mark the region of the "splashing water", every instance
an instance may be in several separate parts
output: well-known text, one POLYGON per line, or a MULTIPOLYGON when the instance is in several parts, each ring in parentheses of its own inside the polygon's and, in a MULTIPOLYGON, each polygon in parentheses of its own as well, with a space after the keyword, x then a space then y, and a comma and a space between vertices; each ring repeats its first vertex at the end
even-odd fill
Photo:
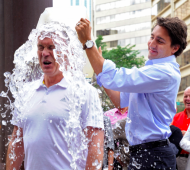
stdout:
POLYGON ((137 163, 133 157, 132 160, 133 158, 132 165, 138 169, 140 169, 142 165, 137 163))
MULTIPOLYGON (((37 52, 37 44, 38 38, 42 40, 45 38, 51 38, 55 46, 54 52, 54 56, 56 61, 59 65, 59 69, 63 72, 64 77, 70 84, 68 91, 68 97, 63 99, 68 105, 70 110, 68 114, 69 114, 69 119, 67 120, 63 135, 72 158, 70 165, 72 169, 77 169, 77 160, 85 159, 84 152, 87 148, 88 140, 87 140, 82 128, 80 125, 80 119, 81 107, 85 102, 87 98, 86 95, 86 84, 88 84, 85 79, 85 77, 82 70, 85 63, 83 56, 82 44, 78 40, 76 33, 67 26, 61 23, 55 22, 50 22, 43 25, 38 29, 33 29, 28 37, 28 41, 24 44, 15 52, 14 57, 14 61, 15 67, 12 74, 8 72, 4 72, 5 80, 5 85, 7 88, 7 92, 1 91, 0 96, 8 99, 9 103, 6 107, 6 111, 0 114, 4 119, 8 110, 11 110, 11 114, 13 115, 12 122, 23 122, 23 110, 26 109, 26 103, 28 111, 33 105, 29 102, 35 91, 32 87, 36 80, 39 80, 43 75, 38 59, 37 52), (11 101, 7 94, 10 91, 14 99, 14 102, 11 101), (76 142, 76 136, 80 136, 79 137, 76 142)), ((22 140, 20 136, 20 131, 18 128, 17 136, 12 144, 14 147, 14 145, 22 140)), ((11 160, 15 161, 16 157, 13 147, 9 156, 11 160)), ((96 166, 101 166, 101 163, 96 162, 96 166)), ((6 126, 6 123, 3 119, 2 124, 6 126)), ((101 112, 98 109, 94 111, 101 112)), ((49 121, 52 123, 52 120, 49 121)))

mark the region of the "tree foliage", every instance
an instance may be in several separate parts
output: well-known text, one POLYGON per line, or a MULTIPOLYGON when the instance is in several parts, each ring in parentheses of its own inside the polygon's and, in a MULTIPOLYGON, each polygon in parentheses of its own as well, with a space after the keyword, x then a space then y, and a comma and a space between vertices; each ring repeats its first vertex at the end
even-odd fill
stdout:
POLYGON ((109 51, 107 50, 106 49, 106 43, 102 42, 103 41, 103 37, 102 36, 98 36, 98 38, 96 40, 96 44, 98 48, 101 46, 102 52, 102 56, 106 59, 112 60, 116 65, 117 68, 123 67, 127 68, 131 68, 135 66, 138 68, 142 67, 143 66, 145 61, 144 56, 137 57, 137 56, 140 52, 138 50, 134 50, 132 49, 136 46, 134 45, 128 45, 124 47, 118 46, 109 51))
MULTIPOLYGON (((112 60, 116 65, 117 68, 123 67, 127 68, 131 68, 135 66, 138 68, 142 67, 143 66, 145 61, 144 56, 137 57, 137 56, 140 52, 138 50, 134 50, 132 49, 136 46, 134 45, 128 45, 124 47, 118 46, 117 47, 112 49, 109 52, 106 47, 106 43, 102 42, 103 41, 103 37, 102 36, 98 36, 98 37, 96 40, 96 44, 98 48, 101 46, 102 52, 102 56, 106 59, 112 60)), ((94 86, 100 90, 101 91, 100 96, 100 97, 102 101, 102 107, 104 111, 114 108, 114 106, 113 104, 105 92, 102 86, 101 89, 95 82, 95 75, 94 77, 94 86)))

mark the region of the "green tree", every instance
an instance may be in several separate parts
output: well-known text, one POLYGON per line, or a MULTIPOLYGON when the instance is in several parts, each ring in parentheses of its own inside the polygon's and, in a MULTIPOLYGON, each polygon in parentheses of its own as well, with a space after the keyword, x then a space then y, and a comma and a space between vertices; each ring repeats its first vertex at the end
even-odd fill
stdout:
MULTIPOLYGON (((102 42, 103 41, 103 37, 99 35, 95 42, 98 48, 101 46, 102 52, 102 56, 106 59, 112 60, 116 65, 117 68, 123 67, 127 68, 131 68, 135 66, 138 68, 142 67, 144 65, 145 61, 144 56, 137 57, 137 56, 140 52, 138 50, 134 50, 132 49, 136 46, 134 45, 128 45, 124 47, 118 46, 109 51, 106 48, 106 43, 102 42)), ((113 104, 105 92, 103 88, 104 87, 99 87, 96 83, 95 84, 96 80, 94 75, 93 81, 94 86, 100 90, 100 97, 102 101, 102 107, 104 111, 114 108, 114 106, 113 104)))

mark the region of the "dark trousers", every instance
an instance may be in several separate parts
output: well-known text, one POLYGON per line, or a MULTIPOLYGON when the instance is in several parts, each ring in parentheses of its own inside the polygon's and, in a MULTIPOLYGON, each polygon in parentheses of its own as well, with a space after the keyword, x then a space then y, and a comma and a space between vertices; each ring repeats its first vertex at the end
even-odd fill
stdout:
POLYGON ((153 148, 149 149, 145 149, 139 150, 135 152, 131 152, 130 163, 128 169, 129 170, 168 170, 176 170, 176 157, 171 146, 169 145, 158 147, 153 148))

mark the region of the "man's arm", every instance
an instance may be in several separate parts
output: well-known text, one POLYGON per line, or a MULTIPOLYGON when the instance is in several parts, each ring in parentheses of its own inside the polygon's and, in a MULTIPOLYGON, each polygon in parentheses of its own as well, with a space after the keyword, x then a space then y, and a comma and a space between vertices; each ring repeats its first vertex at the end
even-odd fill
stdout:
POLYGON ((181 130, 183 131, 181 131, 183 136, 184 136, 187 131, 181 130))
POLYGON ((116 91, 109 89, 104 88, 105 91, 108 96, 116 108, 120 108, 120 92, 118 91, 116 91))
POLYGON ((23 132, 22 128, 17 128, 19 127, 15 126, 14 127, 11 140, 8 147, 6 163, 6 170, 13 170, 14 167, 16 169, 14 170, 19 170, 21 165, 24 158, 24 151, 23 136, 23 132), (19 142, 15 143, 15 139, 17 138, 18 130, 20 131, 19 138, 23 138, 19 142), (15 158, 16 160, 9 159, 11 158, 9 156, 14 153, 12 152, 14 152, 16 158, 15 158))
MULTIPOLYGON (((94 71, 97 75, 102 72, 103 64, 105 59, 100 55, 96 47, 94 45, 92 48, 88 49, 86 49, 86 53, 88 57, 93 69, 94 69, 94 71)), ((90 22, 88 20, 81 18, 82 19, 78 22, 82 23, 80 24, 75 27, 76 31, 77 31, 78 37, 80 41, 83 45, 88 41, 86 40, 91 40, 91 29, 90 22)))
POLYGON ((113 170, 113 169, 114 165, 113 167, 114 155, 114 151, 111 149, 109 149, 108 152, 108 170, 113 170))
POLYGON ((86 170, 100 170, 102 166, 103 157, 104 151, 104 131, 100 129, 87 126, 87 131, 85 131, 85 134, 89 141, 88 146, 88 155, 86 163, 86 170), (96 166, 93 166, 94 165, 96 166))

